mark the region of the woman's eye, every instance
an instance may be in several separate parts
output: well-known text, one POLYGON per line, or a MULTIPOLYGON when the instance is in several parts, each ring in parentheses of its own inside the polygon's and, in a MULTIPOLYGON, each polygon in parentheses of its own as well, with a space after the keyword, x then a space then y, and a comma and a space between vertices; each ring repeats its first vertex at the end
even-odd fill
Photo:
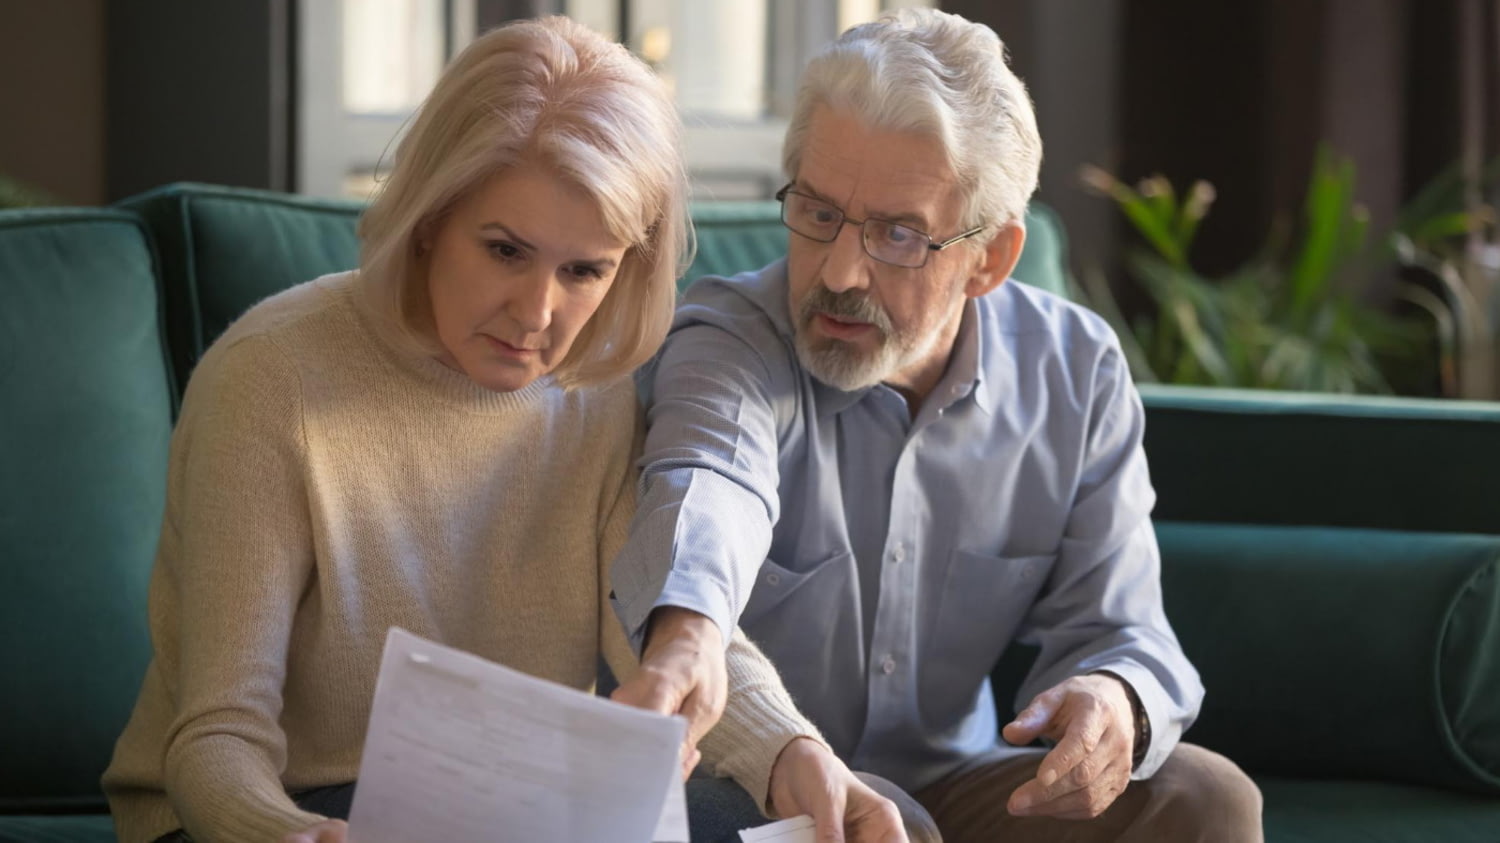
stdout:
POLYGON ((568 273, 577 280, 586 281, 600 280, 604 277, 602 272, 597 267, 586 265, 573 266, 568 273))
POLYGON ((521 250, 512 243, 501 241, 496 241, 488 244, 488 248, 492 255, 500 259, 507 261, 516 260, 523 256, 521 250))

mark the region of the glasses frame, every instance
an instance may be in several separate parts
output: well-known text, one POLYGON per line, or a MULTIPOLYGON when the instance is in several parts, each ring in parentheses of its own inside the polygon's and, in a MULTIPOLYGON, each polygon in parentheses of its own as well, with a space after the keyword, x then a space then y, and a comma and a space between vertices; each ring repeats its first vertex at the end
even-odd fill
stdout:
POLYGON ((973 237, 987 229, 989 225, 981 225, 942 241, 934 242, 931 235, 907 225, 877 218, 853 219, 840 207, 820 198, 794 190, 794 184, 788 183, 775 193, 774 197, 781 205, 781 221, 784 227, 798 235, 819 243, 831 243, 836 241, 846 223, 858 226, 861 232, 860 241, 862 249, 870 258, 884 264, 903 268, 918 269, 924 267, 933 252, 940 252, 959 242, 973 237), (865 226, 872 221, 910 231, 927 241, 922 262, 914 265, 897 263, 884 259, 871 252, 867 240, 865 226), (786 198, 790 194, 827 206, 837 212, 840 218, 839 223, 832 236, 825 239, 810 235, 796 229, 786 219, 786 198))

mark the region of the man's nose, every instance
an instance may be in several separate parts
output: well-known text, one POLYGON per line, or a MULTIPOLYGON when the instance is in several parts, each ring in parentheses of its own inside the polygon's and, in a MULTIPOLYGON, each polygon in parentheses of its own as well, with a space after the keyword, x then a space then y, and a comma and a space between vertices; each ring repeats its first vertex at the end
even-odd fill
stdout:
POLYGON ((863 289, 869 286, 870 259, 864 249, 862 225, 846 219, 834 241, 829 246, 821 274, 824 285, 832 292, 839 293, 853 289, 863 289))

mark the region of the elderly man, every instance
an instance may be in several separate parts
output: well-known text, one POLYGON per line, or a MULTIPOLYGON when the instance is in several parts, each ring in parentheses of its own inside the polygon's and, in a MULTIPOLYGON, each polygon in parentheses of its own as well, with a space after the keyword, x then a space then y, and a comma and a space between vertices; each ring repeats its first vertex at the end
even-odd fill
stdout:
POLYGON ((661 696, 705 725, 722 699, 722 647, 737 621, 775 662, 788 689, 839 758, 914 795, 947 840, 1255 840, 1261 837, 1259 792, 1231 761, 1178 740, 1198 712, 1203 690, 1162 612, 1158 552, 1149 515, 1154 499, 1142 446, 1143 412, 1115 337, 1103 321, 1081 307, 1007 279, 1025 243, 1024 212, 1037 180, 1041 148, 1031 104, 992 30, 942 12, 908 10, 848 31, 813 60, 805 73, 783 155, 789 182, 778 194, 789 235, 789 258, 752 273, 700 280, 687 294, 665 348, 641 380, 649 414, 640 511, 612 577, 621 620, 659 666, 619 692, 625 696, 661 696), (1020 714, 1000 728, 987 676, 1013 639, 1037 645, 1041 653, 1019 693, 1020 714))

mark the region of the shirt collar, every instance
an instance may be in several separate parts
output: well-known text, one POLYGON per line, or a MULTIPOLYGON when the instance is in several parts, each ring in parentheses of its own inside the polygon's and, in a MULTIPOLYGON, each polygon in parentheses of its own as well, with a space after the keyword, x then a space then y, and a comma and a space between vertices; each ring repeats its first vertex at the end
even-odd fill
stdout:
POLYGON ((994 412, 992 390, 985 376, 984 358, 985 310, 976 299, 970 298, 965 301, 959 329, 947 369, 929 397, 945 407, 950 406, 971 393, 977 405, 988 415, 994 412))

